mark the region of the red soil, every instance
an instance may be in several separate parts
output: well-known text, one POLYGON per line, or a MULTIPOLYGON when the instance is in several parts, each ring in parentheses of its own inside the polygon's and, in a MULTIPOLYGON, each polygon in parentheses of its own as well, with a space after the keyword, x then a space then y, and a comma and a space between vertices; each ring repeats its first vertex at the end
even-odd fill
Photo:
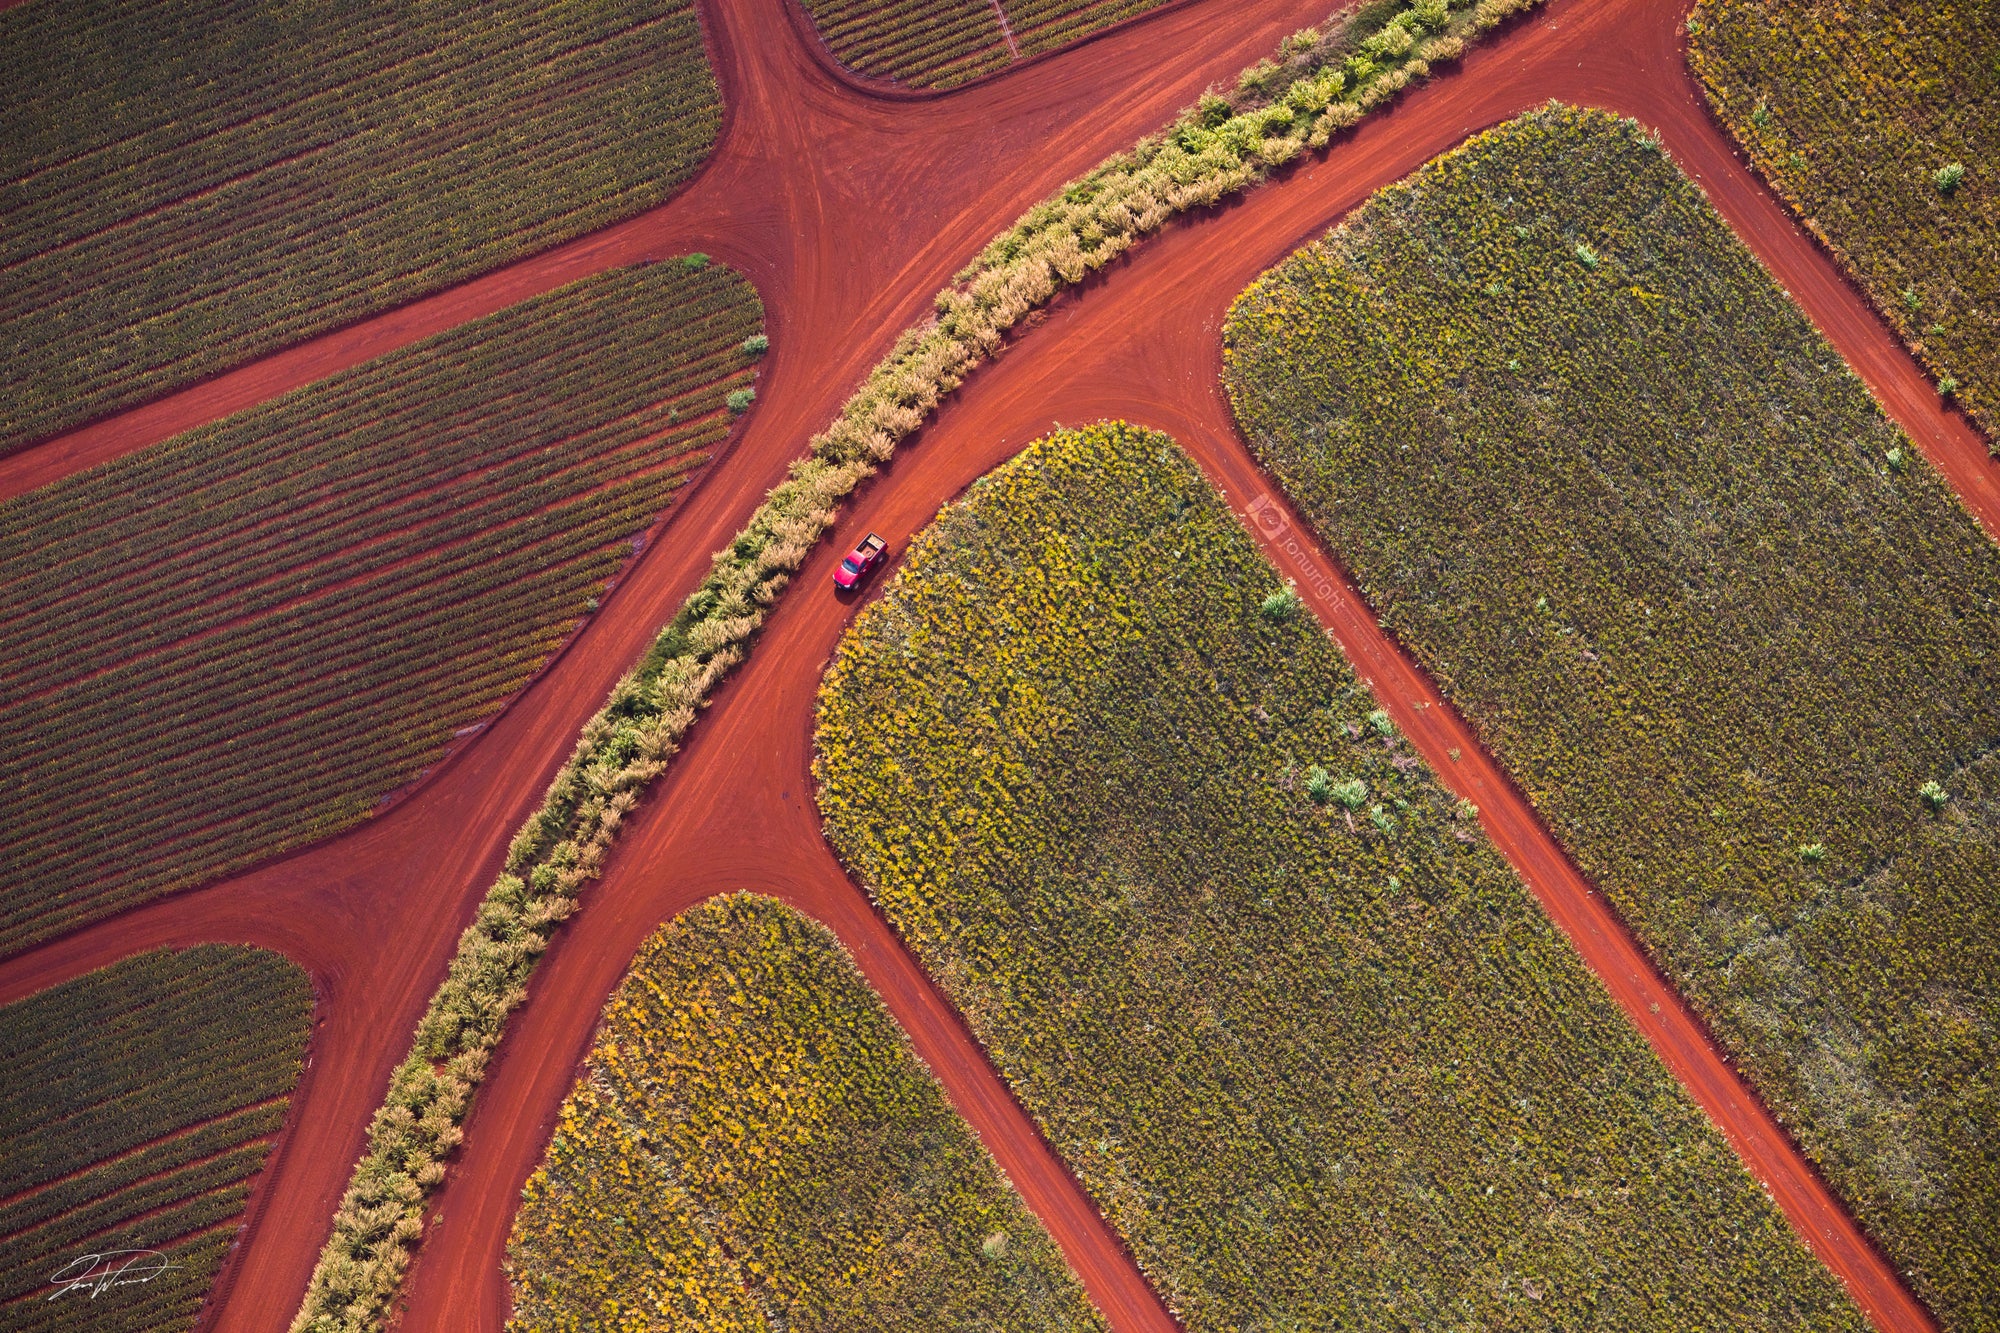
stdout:
MULTIPOLYGON (((567 752, 578 727, 706 568, 700 553, 720 548, 861 375, 966 257, 1025 207, 1323 13, 1303 0, 1258 0, 1196 4, 1172 9, 969 90, 930 100, 878 99, 834 75, 775 0, 715 0, 704 12, 731 114, 715 159, 684 194, 655 212, 11 459, 14 487, 116 453, 611 264, 702 248, 745 271, 761 290, 773 339, 756 412, 560 660, 448 767, 387 816, 252 874, 142 907, 0 965, 0 1002, 156 944, 238 939, 284 950, 313 973, 324 1017, 287 1134, 252 1203, 248 1230, 210 1306, 213 1327, 279 1329, 288 1325, 384 1084, 511 835, 567 752)), ((813 692, 851 611, 825 588, 843 541, 871 527, 900 548, 946 498, 1054 424, 1120 416, 1175 433, 1238 507, 1272 491, 1236 434, 1218 386, 1219 328, 1227 304, 1250 280, 1384 185, 1482 128, 1555 96, 1631 114, 1651 125, 1993 532, 2000 527, 2000 483, 1979 436, 1941 407, 1920 370, 1820 251, 1733 157, 1684 72, 1679 45, 1684 0, 1554 0, 1550 8, 1276 182, 1156 238, 1067 298, 971 381, 856 503, 836 542, 823 543, 672 769, 627 827, 605 875, 550 951, 480 1093, 409 1286, 405 1329, 498 1329, 507 1306, 500 1260, 519 1188, 539 1157, 603 1002, 647 933, 706 895, 747 888, 789 900, 835 929, 1117 1329, 1172 1328, 1157 1298, 938 993, 831 856, 813 809, 809 772, 813 692)), ((1880 1328, 1917 1331, 1934 1325, 1470 734, 1376 622, 1319 544, 1284 509, 1284 532, 1251 522, 1397 721, 1453 789, 1477 802, 1489 832, 1610 991, 1880 1328)))

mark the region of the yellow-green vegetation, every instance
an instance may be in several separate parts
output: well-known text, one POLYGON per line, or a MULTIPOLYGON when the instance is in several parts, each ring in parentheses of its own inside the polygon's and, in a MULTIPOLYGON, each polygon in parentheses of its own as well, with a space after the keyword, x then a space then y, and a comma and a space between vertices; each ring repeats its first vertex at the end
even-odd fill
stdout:
POLYGON ((499 0, 474 7, 388 3, 270 5, 250 0, 31 0, 0 13, 0 243, 0 452, 462 279, 660 202, 704 161, 720 128, 721 103, 691 0, 499 0))
POLYGON ((1946 0, 1702 0, 1690 20, 1690 58, 1711 104, 1762 174, 1853 274, 1950 395, 1957 397, 1990 436, 2000 435, 2000 251, 2000 31, 1985 12, 1946 0))
MULTIPOLYGON (((1015 60, 1045 53, 1156 7, 1162 0, 864 0, 804 0, 820 34, 835 58, 858 73, 923 88, 947 88, 1002 69, 1015 60)), ((1437 41, 1463 39, 1527 4, 1511 0, 1372 0, 1334 17, 1325 34, 1309 29, 1285 45, 1282 62, 1266 62, 1248 72, 1233 101, 1266 96, 1277 102, 1300 72, 1310 79, 1337 69, 1345 78, 1321 95, 1302 90, 1292 109, 1306 122, 1403 66, 1414 55, 1423 66, 1410 77, 1422 77, 1430 61, 1457 56, 1458 46, 1441 47, 1437 41)))
POLYGON ((846 499, 1031 312, 1107 264, 1178 215, 1252 187, 1272 168, 1316 149, 1513 14, 1532 8, 1537 0, 1481 0, 1467 11, 1424 0, 1346 15, 1327 35, 1309 28, 1281 43, 1277 57, 1247 69, 1231 94, 1206 96, 1159 137, 1144 139, 1036 206, 995 239, 935 297, 936 317, 906 330, 763 503, 582 734, 539 809, 527 819, 397 1071, 294 1326, 314 1330, 379 1328, 423 1227, 422 1217, 488 1059, 553 933, 602 866, 622 822, 668 763, 716 686, 746 655, 776 600, 846 499))
POLYGON ((674 1328, 712 1333, 805 1329, 861 1333, 1098 1330, 1103 1327, 1051 1241, 1025 1210, 834 938, 822 927, 768 898, 733 894, 685 913, 648 940, 609 1006, 586 1066, 565 1105, 543 1164, 528 1181, 510 1247, 515 1331, 674 1328))
POLYGON ((237 1221, 301 1071, 313 997, 305 973, 278 954, 238 946, 213 945, 141 954, 0 1009, 0 1228, 0 1330, 189 1330, 235 1234, 237 1221), (147 1281, 62 1293, 62 1284, 97 1268, 87 1256, 134 1249, 158 1252, 135 1260, 130 1275, 159 1272, 147 1281))
POLYGON ((912 546, 901 575, 849 632, 820 692, 817 774, 828 833, 1191 1328, 1849 1329, 1859 1318, 1482 836, 1400 736, 1311 617, 1263 608, 1278 578, 1205 480, 1169 438, 1116 423, 1049 436, 979 483, 912 546))
POLYGON ((1016 60, 1055 49, 1157 6, 1163 0, 806 0, 808 8, 823 40, 839 62, 856 72, 917 87, 942 89, 1003 69, 1016 60))
POLYGON ((726 267, 678 261, 599 274, 0 505, 0 661, 0 748, 22 766, 22 778, 0 785, 0 821, 11 833, 0 855, 0 949, 12 949, 153 896, 201 882, 354 824, 519 690, 633 553, 634 543, 728 435, 727 395, 752 383, 762 306, 749 283, 726 267))
POLYGON ((1696 190, 1632 124, 1555 107, 1505 125, 1374 198, 1341 229, 1260 279, 1237 303, 1226 328, 1226 382, 1250 441, 1355 574, 1385 622, 1450 692, 1589 876, 1610 896, 1860 1217, 1952 1328, 1992 1327, 2000 1318, 2000 1093, 2000 787, 1993 750, 2000 739, 2000 553, 1696 190))

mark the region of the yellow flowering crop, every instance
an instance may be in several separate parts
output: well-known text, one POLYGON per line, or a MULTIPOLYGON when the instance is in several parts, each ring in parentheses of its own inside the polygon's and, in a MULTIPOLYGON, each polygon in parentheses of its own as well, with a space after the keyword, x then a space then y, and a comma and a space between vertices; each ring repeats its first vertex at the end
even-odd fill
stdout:
POLYGON ((991 1056, 1191 1329, 1770 1330, 1860 1330, 1857 1314, 1479 833, 1385 718, 1318 625, 1285 604, 1274 570, 1172 439, 1120 423, 1050 435, 981 481, 913 544, 900 575, 846 636, 821 691, 817 771, 828 836, 964 1014, 991 1056))
POLYGON ((749 1333, 777 1331, 1095 1333, 1103 1327, 1053 1245, 1028 1215, 829 932, 769 899, 737 894, 689 911, 648 940, 609 1006, 587 1068, 564 1105, 546 1158, 527 1184, 509 1250, 516 1300, 513 1329, 538 1333, 590 1329, 749 1333))

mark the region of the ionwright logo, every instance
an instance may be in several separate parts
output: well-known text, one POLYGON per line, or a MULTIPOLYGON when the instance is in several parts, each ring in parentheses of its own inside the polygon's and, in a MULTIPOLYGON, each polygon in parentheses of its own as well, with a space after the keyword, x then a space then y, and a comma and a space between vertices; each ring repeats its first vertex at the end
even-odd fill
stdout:
POLYGON ((1290 526, 1277 502, 1267 494, 1261 494, 1250 503, 1247 513, 1256 526, 1268 536, 1276 537, 1288 531, 1290 526))
POLYGON ((1246 516, 1285 558, 1285 562, 1297 571, 1297 582, 1309 587, 1324 601, 1336 600, 1338 588, 1330 573, 1319 566, 1309 547, 1300 541, 1277 501, 1266 492, 1255 497, 1246 508, 1246 516))

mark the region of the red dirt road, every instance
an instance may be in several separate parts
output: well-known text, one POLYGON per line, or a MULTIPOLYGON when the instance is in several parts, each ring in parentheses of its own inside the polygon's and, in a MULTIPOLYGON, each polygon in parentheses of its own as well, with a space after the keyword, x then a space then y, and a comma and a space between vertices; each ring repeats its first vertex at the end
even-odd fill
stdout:
MULTIPOLYGON (((101 457, 601 267, 701 248, 749 273, 764 296, 774 345, 749 423, 559 662, 445 770, 386 817, 253 874, 143 907, 0 965, 0 1001, 155 944, 237 939, 278 947, 309 968, 322 996, 313 1065, 210 1315, 218 1328, 282 1329, 289 1321, 383 1085, 504 847, 589 714, 702 572, 763 491, 951 271, 1024 207, 1322 13, 1295 0, 1179 8, 972 90, 929 101, 875 100, 830 75, 773 0, 717 0, 704 14, 731 111, 716 158, 685 194, 655 212, 373 322, 308 344, 101 426, 101 457)), ((1119 416, 1175 433, 1239 508, 1270 488, 1236 435, 1218 387, 1219 327, 1226 305, 1253 277, 1385 185, 1478 130, 1553 96, 1632 114, 1651 125, 1993 532, 2000 527, 2000 483, 1976 433, 1942 410, 1920 371, 1834 268, 1728 151, 1680 66, 1680 0, 1554 0, 1551 8, 1304 165, 1227 208, 1169 229, 1070 297, 973 379, 854 505, 838 536, 871 526, 900 548, 945 499, 1053 424, 1119 416)), ((823 590, 837 547, 825 544, 624 836, 605 875, 551 949, 487 1079, 409 1286, 405 1329, 498 1329, 507 1295, 499 1264, 518 1189, 539 1156, 602 1004, 645 934, 711 893, 752 888, 791 901, 834 928, 1118 1329, 1171 1328, 1160 1304, 944 1002, 830 855, 813 812, 808 773, 813 690, 851 610, 823 590)), ((1470 735, 1292 519, 1295 549, 1253 524, 1408 735, 1453 788, 1478 803, 1488 830, 1626 1011, 1880 1328, 1934 1326, 1470 735)))

